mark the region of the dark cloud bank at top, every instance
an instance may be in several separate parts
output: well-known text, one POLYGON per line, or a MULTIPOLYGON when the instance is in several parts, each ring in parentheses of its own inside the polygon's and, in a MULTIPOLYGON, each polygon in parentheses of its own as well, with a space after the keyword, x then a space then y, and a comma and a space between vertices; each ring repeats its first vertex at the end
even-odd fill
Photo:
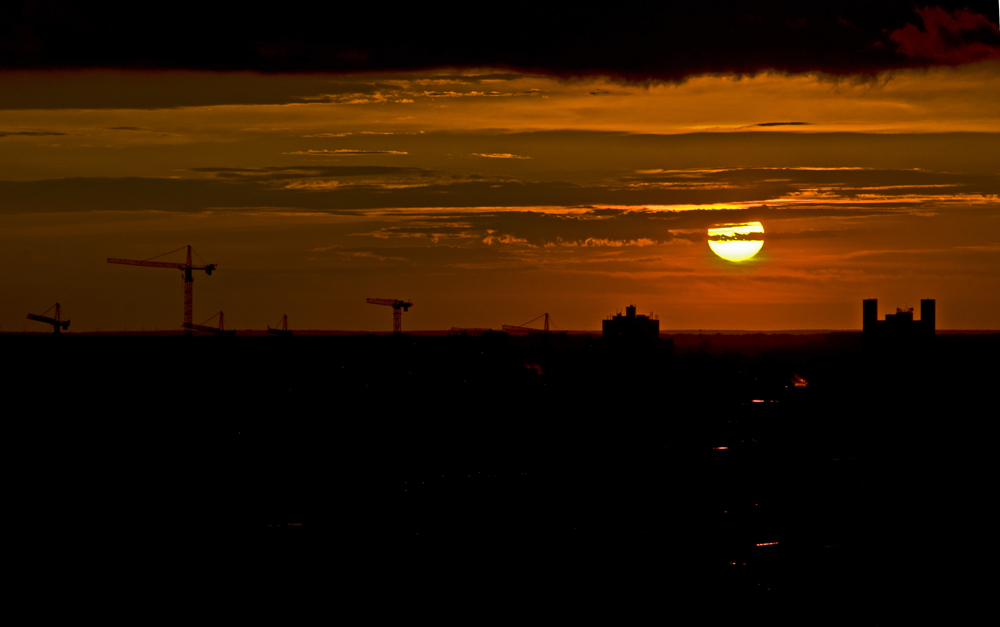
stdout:
POLYGON ((1000 36, 994 2, 939 2, 932 6, 901 1, 800 2, 747 0, 742 2, 672 2, 570 3, 506 2, 483 14, 464 3, 413 4, 400 8, 368 3, 336 3, 319 8, 296 5, 271 6, 261 11, 205 4, 133 5, 127 9, 97 8, 74 2, 12 2, 0 6, 0 67, 16 69, 114 68, 281 72, 359 72, 422 69, 447 66, 502 67, 567 76, 601 74, 628 80, 676 80, 702 73, 752 73, 763 70, 870 75, 887 69, 959 64, 1000 57, 1000 36))

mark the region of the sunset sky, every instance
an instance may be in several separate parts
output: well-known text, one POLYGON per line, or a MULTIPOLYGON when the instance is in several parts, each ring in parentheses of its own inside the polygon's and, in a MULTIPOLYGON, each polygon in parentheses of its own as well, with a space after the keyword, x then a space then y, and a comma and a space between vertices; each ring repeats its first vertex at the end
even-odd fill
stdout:
POLYGON ((45 330, 24 317, 60 302, 73 331, 179 329, 183 314, 180 271, 108 265, 107 257, 146 259, 188 244, 218 272, 194 277, 194 322, 224 310, 228 328, 262 329, 288 314, 290 329, 390 330, 391 310, 364 303, 367 297, 412 299, 404 331, 520 324, 547 311, 561 330, 592 330, 629 303, 659 316, 662 329, 861 329, 861 299, 878 297, 881 315, 935 297, 939 329, 1000 329, 1000 32, 996 3, 753 2, 633 8, 626 2, 614 17, 576 7, 570 14, 518 3, 494 20, 448 26, 447 14, 383 16, 365 9, 311 16, 286 12, 231 22, 222 12, 118 15, 57 2, 14 2, 0 19, 0 331, 45 330), (765 229, 763 250, 749 262, 725 262, 710 251, 706 232, 712 225, 759 221, 765 229))

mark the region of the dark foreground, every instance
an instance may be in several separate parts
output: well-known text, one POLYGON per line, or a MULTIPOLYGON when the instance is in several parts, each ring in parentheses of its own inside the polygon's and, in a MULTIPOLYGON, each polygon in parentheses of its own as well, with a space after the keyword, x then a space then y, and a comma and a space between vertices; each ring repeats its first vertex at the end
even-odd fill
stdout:
POLYGON ((1000 335, 939 335, 933 348, 873 355, 862 351, 860 335, 679 337, 646 347, 609 346, 587 336, 511 337, 366 336, 213 338, 0 335, 7 371, 4 390, 24 512, 63 537, 62 550, 90 557, 95 537, 105 544, 105 560, 123 543, 187 555, 193 572, 219 559, 245 583, 263 582, 348 607, 370 604, 388 612, 433 611, 443 615, 471 600, 499 611, 542 600, 557 614, 608 610, 615 616, 697 598, 777 607, 792 599, 814 602, 813 624, 873 601, 888 620, 898 603, 963 602, 983 595, 982 561, 995 540, 986 513, 992 509, 992 431, 1000 335))

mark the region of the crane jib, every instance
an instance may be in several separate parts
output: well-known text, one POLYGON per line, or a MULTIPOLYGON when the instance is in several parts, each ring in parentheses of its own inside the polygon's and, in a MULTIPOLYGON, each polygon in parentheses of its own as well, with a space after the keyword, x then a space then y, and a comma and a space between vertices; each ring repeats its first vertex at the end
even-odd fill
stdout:
POLYGON ((216 268, 216 264, 209 264, 205 266, 189 266, 184 263, 158 262, 125 259, 113 258, 108 258, 106 262, 117 264, 162 268, 186 270, 204 270, 208 275, 216 268))

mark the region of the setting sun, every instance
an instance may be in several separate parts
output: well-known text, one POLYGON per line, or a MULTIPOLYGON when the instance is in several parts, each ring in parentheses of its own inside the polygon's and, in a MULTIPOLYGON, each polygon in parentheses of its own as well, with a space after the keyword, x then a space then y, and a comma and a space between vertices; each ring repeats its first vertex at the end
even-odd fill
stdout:
POLYGON ((760 222, 751 222, 738 224, 726 224, 708 229, 710 249, 718 256, 729 261, 738 262, 750 259, 760 251, 763 245, 762 235, 764 230, 760 222))

